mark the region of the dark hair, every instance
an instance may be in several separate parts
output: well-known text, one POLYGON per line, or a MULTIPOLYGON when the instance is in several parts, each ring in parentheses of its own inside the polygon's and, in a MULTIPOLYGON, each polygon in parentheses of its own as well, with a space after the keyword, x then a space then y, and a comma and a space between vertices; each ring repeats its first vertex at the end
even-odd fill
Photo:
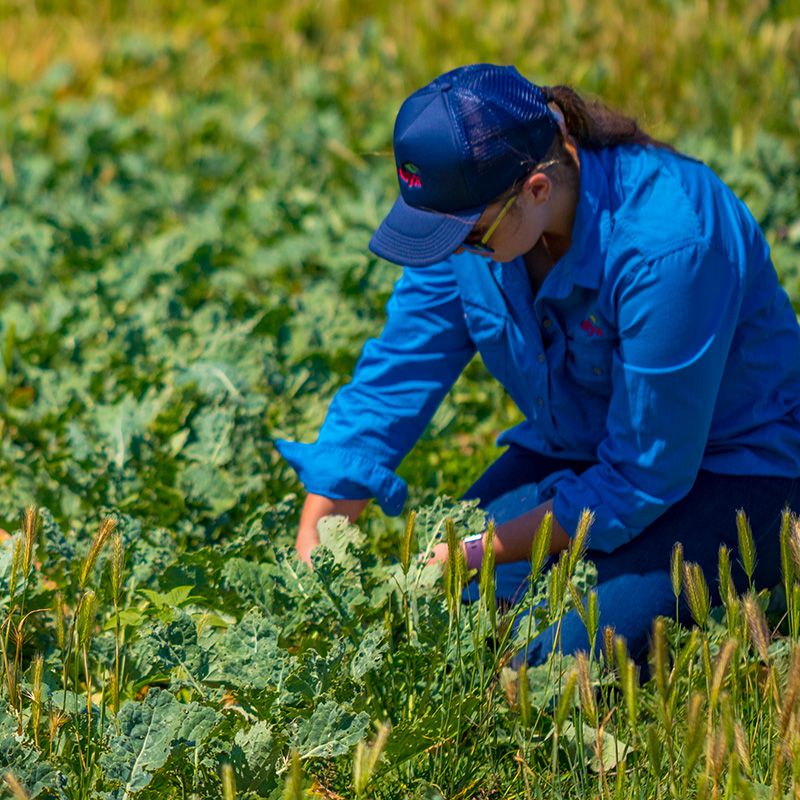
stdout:
POLYGON ((573 136, 579 146, 589 149, 598 149, 623 144, 647 145, 675 151, 671 145, 653 138, 642 129, 636 120, 612 109, 597 99, 584 99, 572 87, 565 85, 541 87, 547 101, 556 103, 563 113, 567 131, 573 136))

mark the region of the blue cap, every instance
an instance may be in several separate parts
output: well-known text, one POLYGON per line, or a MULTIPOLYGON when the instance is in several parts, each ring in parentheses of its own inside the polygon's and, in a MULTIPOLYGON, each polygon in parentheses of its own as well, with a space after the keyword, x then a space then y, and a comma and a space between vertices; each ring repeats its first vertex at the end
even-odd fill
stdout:
POLYGON ((487 205, 504 193, 514 182, 544 158, 559 128, 542 89, 528 81, 513 67, 477 63, 445 73, 407 98, 399 110, 394 129, 394 151, 400 196, 369 242, 371 251, 392 262, 414 266, 427 266, 447 258, 461 245, 487 205))

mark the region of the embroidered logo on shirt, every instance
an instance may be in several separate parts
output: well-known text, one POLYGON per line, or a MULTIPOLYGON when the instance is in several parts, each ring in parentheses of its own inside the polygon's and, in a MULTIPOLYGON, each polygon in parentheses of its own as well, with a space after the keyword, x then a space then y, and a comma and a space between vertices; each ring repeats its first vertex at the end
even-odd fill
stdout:
POLYGON ((590 315, 587 319, 583 320, 580 324, 580 328, 590 336, 604 336, 603 329, 597 326, 598 319, 594 315, 590 315))
POLYGON ((398 173, 400 180, 410 188, 422 188, 421 178, 419 176, 419 170, 417 166, 410 162, 407 162, 398 168, 398 173))

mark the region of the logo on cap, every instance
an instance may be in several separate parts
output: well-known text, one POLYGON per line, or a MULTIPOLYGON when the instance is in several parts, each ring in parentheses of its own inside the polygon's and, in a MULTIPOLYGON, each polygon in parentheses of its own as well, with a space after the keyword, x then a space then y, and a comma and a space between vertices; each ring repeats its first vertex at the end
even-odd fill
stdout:
POLYGON ((400 180, 410 188, 422 188, 421 178, 419 176, 419 170, 417 166, 410 162, 406 162, 398 168, 398 173, 400 180))

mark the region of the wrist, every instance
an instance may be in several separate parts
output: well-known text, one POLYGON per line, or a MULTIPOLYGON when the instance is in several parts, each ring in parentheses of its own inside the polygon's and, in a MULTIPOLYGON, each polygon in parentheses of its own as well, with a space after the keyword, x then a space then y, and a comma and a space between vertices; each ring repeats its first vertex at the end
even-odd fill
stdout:
POLYGON ((477 534, 476 535, 465 537, 462 542, 467 569, 468 571, 473 569, 480 570, 483 559, 484 551, 484 538, 483 534, 477 534))

